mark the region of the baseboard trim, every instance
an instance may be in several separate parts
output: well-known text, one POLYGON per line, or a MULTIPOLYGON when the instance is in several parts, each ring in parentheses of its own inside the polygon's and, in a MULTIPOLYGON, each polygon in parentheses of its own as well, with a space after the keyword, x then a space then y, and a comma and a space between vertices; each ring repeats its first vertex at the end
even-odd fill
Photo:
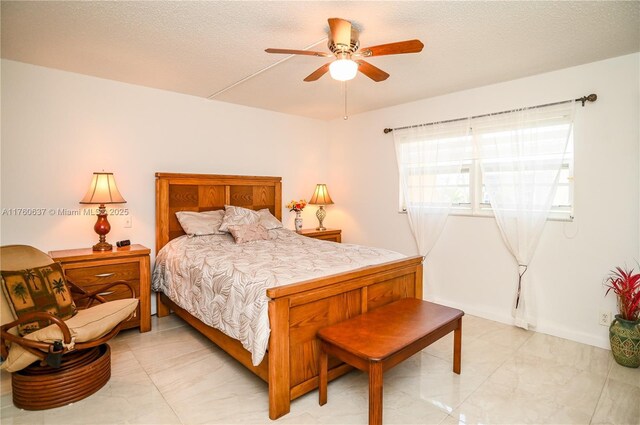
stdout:
MULTIPOLYGON (((607 336, 594 335, 577 331, 541 321, 537 325, 532 331, 557 337, 605 349, 610 350, 610 344, 607 336)), ((467 314, 509 325, 514 325, 514 320, 509 313, 502 314, 487 310, 478 307, 436 297, 427 297, 427 300, 440 304, 463 310, 467 314)))

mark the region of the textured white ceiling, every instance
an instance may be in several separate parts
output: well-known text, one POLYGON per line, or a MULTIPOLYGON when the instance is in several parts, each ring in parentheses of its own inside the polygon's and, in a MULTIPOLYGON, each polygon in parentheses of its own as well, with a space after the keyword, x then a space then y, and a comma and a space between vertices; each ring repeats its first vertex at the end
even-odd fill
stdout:
MULTIPOLYGON (((352 114, 640 51, 640 2, 531 1, 505 2, 430 2, 220 1, 176 2, 171 1, 73 2, 43 2, 1 1, 1 53, 4 58, 203 97, 207 97, 284 58, 263 52, 266 47, 301 49, 326 37, 328 17, 338 17, 353 21, 361 29, 360 40, 363 47, 419 37, 426 44, 423 53, 371 58, 370 62, 391 74, 388 80, 376 84, 361 74, 348 84, 348 110, 352 114)), ((296 56, 220 94, 217 100, 322 119, 339 118, 343 111, 342 84, 326 75, 314 83, 304 83, 302 79, 325 62, 325 58, 296 56)), ((326 44, 322 43, 315 49, 326 51, 326 44)))

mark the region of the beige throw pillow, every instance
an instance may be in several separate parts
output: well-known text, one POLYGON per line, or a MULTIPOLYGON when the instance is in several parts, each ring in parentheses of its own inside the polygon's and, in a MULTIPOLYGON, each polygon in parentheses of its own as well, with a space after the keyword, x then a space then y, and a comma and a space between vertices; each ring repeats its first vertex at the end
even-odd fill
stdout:
POLYGON ((176 212, 176 216, 181 226, 187 235, 192 236, 198 236, 214 234, 224 234, 224 232, 219 232, 218 230, 222 222, 225 212, 224 210, 217 210, 213 211, 200 212, 184 211, 176 212))
POLYGON ((219 232, 229 232, 228 227, 231 226, 251 224, 258 223, 260 220, 260 215, 256 211, 236 206, 225 206, 225 213, 219 228, 219 232))
POLYGON ((240 225, 232 225, 228 226, 229 231, 234 238, 237 243, 242 243, 259 240, 269 240, 268 230, 260 223, 252 223, 254 224, 240 225))

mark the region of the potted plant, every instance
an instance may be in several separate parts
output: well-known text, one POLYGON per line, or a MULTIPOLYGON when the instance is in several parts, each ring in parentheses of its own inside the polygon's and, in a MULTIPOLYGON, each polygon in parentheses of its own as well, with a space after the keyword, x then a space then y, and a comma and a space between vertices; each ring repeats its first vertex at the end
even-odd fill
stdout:
POLYGON ((606 296, 611 290, 617 295, 619 313, 611 324, 609 328, 611 348, 615 359, 620 365, 636 368, 640 366, 640 273, 634 273, 633 269, 627 270, 618 266, 606 279, 604 283, 607 288, 606 296))

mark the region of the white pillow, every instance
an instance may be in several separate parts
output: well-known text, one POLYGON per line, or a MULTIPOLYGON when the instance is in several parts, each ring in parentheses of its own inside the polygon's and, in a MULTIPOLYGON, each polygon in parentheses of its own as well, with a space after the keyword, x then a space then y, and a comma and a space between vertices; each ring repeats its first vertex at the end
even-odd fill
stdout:
POLYGON ((272 215, 269 209, 262 209, 257 212, 260 216, 260 223, 268 230, 276 229, 278 228, 282 228, 283 226, 282 222, 272 215))
POLYGON ((191 236, 197 236, 215 234, 224 234, 224 232, 219 232, 218 230, 222 222, 225 212, 222 210, 217 210, 213 211, 200 212, 184 211, 176 212, 176 216, 185 233, 191 236))
POLYGON ((221 232, 228 232, 228 226, 234 225, 242 225, 258 223, 260 220, 260 215, 255 211, 241 207, 225 205, 225 212, 218 230, 221 232))

